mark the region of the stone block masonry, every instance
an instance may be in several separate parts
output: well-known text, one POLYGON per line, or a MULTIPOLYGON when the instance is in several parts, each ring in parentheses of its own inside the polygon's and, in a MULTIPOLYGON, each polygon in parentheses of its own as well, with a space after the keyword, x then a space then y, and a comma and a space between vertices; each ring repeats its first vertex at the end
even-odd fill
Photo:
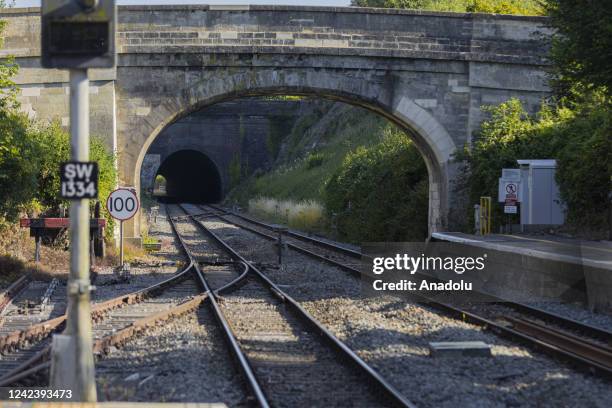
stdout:
MULTIPOLYGON (((449 230, 459 221, 450 210, 460 202, 453 188, 457 166, 452 160, 453 152, 471 141, 472 134, 484 117, 480 105, 501 102, 511 97, 521 98, 533 112, 549 92, 544 76, 549 45, 545 18, 458 13, 439 13, 404 10, 330 7, 181 5, 177 6, 120 6, 118 14, 118 67, 113 70, 92 71, 92 114, 91 133, 103 136, 118 153, 118 167, 121 184, 140 187, 142 166, 148 149, 160 133, 175 121, 206 106, 238 97, 275 94, 303 94, 335 99, 361 106, 385 116, 406 130, 422 152, 430 172, 430 231, 449 230)), ((15 55, 21 69, 17 82, 24 89, 21 96, 22 105, 29 115, 44 120, 67 118, 68 96, 65 92, 67 71, 40 69, 40 21, 38 8, 1 10, 0 18, 8 22, 4 47, 0 56, 15 55)), ((138 234, 139 227, 137 219, 127 227, 128 234, 138 234)))

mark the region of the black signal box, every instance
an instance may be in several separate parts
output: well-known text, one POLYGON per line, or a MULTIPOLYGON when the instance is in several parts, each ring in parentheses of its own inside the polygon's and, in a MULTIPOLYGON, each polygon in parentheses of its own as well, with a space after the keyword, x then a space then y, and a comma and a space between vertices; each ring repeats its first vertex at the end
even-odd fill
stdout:
POLYGON ((41 11, 41 58, 42 66, 46 68, 113 68, 116 62, 115 43, 116 7, 114 0, 42 0, 41 11))

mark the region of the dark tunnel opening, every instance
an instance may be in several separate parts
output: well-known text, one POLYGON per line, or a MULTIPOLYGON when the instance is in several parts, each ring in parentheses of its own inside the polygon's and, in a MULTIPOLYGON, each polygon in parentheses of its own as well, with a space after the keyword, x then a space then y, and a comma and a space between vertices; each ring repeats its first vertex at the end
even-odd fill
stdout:
POLYGON ((183 150, 171 154, 162 163, 157 173, 165 178, 166 182, 165 187, 165 196, 159 198, 162 202, 178 203, 176 202, 197 203, 213 203, 220 202, 222 198, 222 183, 220 174, 218 169, 214 162, 203 153, 193 150, 183 150))

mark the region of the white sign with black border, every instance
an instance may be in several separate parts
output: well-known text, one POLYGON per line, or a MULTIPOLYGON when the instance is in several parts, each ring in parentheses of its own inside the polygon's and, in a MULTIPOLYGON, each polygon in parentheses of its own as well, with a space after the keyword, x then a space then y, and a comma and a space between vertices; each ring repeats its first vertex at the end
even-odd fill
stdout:
POLYGON ((62 163, 60 167, 60 197, 66 199, 74 200, 83 199, 94 199, 98 197, 98 166, 96 162, 80 162, 72 161, 62 163))
POLYGON ((139 210, 139 201, 135 190, 128 188, 119 188, 110 193, 106 203, 106 207, 110 215, 117 220, 124 221, 132 218, 139 210))

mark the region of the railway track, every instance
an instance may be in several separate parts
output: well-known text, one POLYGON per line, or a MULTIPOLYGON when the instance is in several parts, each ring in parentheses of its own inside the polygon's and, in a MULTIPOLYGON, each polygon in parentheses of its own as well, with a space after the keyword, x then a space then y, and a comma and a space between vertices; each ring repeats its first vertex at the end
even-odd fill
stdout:
MULTIPOLYGON (((328 264, 342 269, 358 277, 362 275, 359 269, 362 256, 360 252, 324 240, 289 230, 283 233, 283 241, 289 248, 303 254, 328 264)), ((229 212, 214 206, 198 206, 204 211, 201 216, 216 217, 244 229, 254 233, 270 241, 276 241, 278 237, 274 226, 234 212, 229 212), (239 222, 230 217, 234 217, 245 222, 239 222)))
POLYGON ((65 297, 65 286, 59 284, 58 280, 54 278, 51 282, 41 281, 34 281, 25 276, 16 281, 12 286, 19 283, 19 281, 24 282, 19 289, 1 311, 0 336, 8 334, 12 332, 24 329, 39 322, 57 317, 63 314, 66 308, 65 297))
MULTIPOLYGON (((106 347, 119 343, 113 336, 119 332, 126 334, 125 329, 134 334, 138 331, 134 327, 140 328, 139 323, 144 319, 149 323, 153 322, 148 317, 155 316, 158 320, 175 313, 174 310, 198 295, 200 291, 192 274, 190 265, 183 270, 167 279, 145 288, 95 304, 92 308, 93 332, 96 351, 103 352, 106 347)), ((49 355, 52 333, 60 331, 64 326, 66 315, 62 314, 57 317, 30 325, 26 327, 4 333, 0 338, 0 387, 18 383, 35 383, 47 375, 49 363, 49 355)), ((65 295, 57 294, 64 299, 65 295)))
MULTIPOLYGON (((468 321, 482 326, 498 334, 537 348, 551 355, 572 363, 590 372, 612 377, 612 332, 530 305, 506 300, 486 294, 495 307, 493 312, 487 312, 488 305, 475 305, 471 307, 460 307, 422 296, 420 300, 435 308, 459 319, 468 321)), ((335 244, 328 241, 308 236, 304 234, 288 231, 284 240, 289 248, 323 262, 348 272, 357 278, 362 275, 357 259, 362 257, 362 253, 335 244)), ((203 217, 216 217, 226 222, 249 231, 269 241, 277 241, 274 226, 216 206, 201 207, 203 217)))
POLYGON ((5 290, 0 294, 0 317, 4 312, 5 310, 13 301, 29 284, 32 279, 28 276, 22 276, 14 282, 5 290))
POLYGON ((55 327, 55 323, 59 323, 58 317, 65 313, 65 286, 60 285, 58 280, 54 279, 50 282, 36 281, 31 280, 28 275, 18 279, 7 291, 10 295, 10 300, 4 304, 2 311, 2 321, 0 327, 0 375, 0 379, 22 371, 38 361, 48 350, 50 340, 45 334, 45 322, 49 322, 51 326, 55 327))
MULTIPOLYGON (((177 222, 192 222, 213 241, 237 264, 245 265, 246 269, 242 274, 234 273, 234 280, 228 283, 211 269, 209 265, 201 269, 196 258, 188 249, 188 244, 183 245, 198 273, 220 325, 224 328, 226 337, 240 365, 253 397, 260 406, 378 406, 385 405, 410 407, 415 406, 352 351, 311 316, 294 300, 218 236, 180 207, 188 216, 171 217, 174 230, 177 222)), ((179 235, 181 242, 185 243, 184 239, 179 235)))

